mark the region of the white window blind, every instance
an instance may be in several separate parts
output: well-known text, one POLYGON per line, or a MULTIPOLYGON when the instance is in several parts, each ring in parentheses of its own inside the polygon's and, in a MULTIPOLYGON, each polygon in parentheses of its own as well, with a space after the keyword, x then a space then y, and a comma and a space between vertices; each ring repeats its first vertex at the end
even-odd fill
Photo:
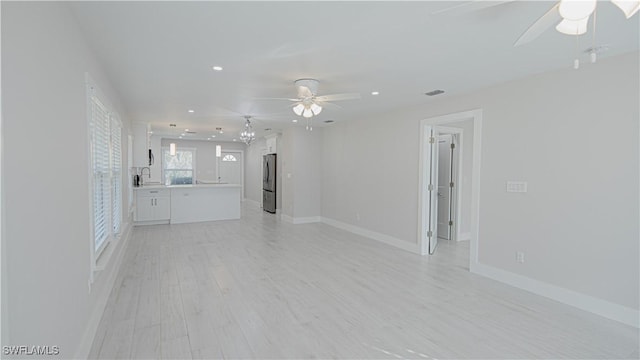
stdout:
POLYGON ((100 100, 96 96, 91 96, 91 124, 92 146, 93 182, 94 251, 99 252, 103 249, 111 232, 110 210, 111 206, 110 155, 110 118, 107 110, 100 100))
POLYGON ((122 201, 123 197, 122 164, 122 126, 121 122, 115 113, 111 112, 103 100, 97 96, 98 91, 93 86, 89 86, 89 105, 90 112, 89 117, 92 182, 91 190, 93 230, 92 249, 95 262, 110 241, 117 238, 121 231, 123 212, 122 201))
POLYGON ((111 170, 112 192, 112 224, 113 234, 119 234, 121 229, 122 215, 122 173, 121 134, 122 130, 120 120, 115 116, 111 118, 111 170))

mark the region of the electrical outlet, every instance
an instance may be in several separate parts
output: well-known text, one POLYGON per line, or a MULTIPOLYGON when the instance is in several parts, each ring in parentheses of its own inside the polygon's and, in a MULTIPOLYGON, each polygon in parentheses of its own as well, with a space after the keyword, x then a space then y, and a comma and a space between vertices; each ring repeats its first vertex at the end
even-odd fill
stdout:
POLYGON ((516 254, 516 261, 519 263, 524 263, 525 261, 525 257, 524 252, 517 251, 516 254))

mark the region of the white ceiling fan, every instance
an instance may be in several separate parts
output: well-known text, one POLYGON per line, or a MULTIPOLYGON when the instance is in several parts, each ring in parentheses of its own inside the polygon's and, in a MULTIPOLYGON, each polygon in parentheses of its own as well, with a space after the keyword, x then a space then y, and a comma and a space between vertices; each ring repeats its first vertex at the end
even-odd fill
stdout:
MULTIPOLYGON (((595 12, 597 0, 562 0, 557 3, 525 31, 514 44, 514 46, 519 46, 527 43, 535 39, 551 27, 555 25, 556 30, 563 34, 572 35, 581 35, 587 32, 587 28, 588 22, 591 16, 595 12)), ((640 8, 640 1, 636 0, 611 0, 612 3, 622 10, 627 19, 633 16, 640 8)))
MULTIPOLYGON (((594 13, 597 2, 596 0, 560 0, 555 4, 542 16, 535 21, 515 42, 513 46, 521 46, 534 40, 554 25, 556 30, 564 34, 573 35, 581 35, 587 32, 587 26, 590 16, 594 13)), ((454 13, 464 13, 477 11, 491 7, 512 2, 516 0, 496 1, 492 1, 475 0, 461 3, 434 12, 431 14, 454 13)), ((622 10, 627 19, 633 16, 640 8, 640 0, 611 0, 612 3, 622 10)))
POLYGON ((274 100, 285 100, 295 102, 292 105, 293 110, 296 115, 310 118, 319 114, 325 105, 331 105, 338 106, 331 103, 337 101, 358 99, 362 98, 359 93, 347 93, 324 95, 318 95, 318 89, 319 81, 315 79, 303 78, 295 81, 294 83, 297 89, 297 98, 271 98, 274 100))

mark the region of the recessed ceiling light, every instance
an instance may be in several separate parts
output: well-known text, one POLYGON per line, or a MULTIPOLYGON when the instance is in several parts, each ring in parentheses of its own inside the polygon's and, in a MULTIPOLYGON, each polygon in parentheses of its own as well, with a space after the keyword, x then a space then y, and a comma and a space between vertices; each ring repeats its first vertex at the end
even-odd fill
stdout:
POLYGON ((190 109, 187 111, 190 113, 194 113, 194 110, 190 109))
POLYGON ((210 136, 208 139, 207 137, 207 140, 211 140, 210 136))
POLYGON ((150 131, 149 134, 153 134, 153 131, 150 131))
POLYGON ((185 136, 185 133, 182 133, 181 136, 185 136))
POLYGON ((189 132, 189 129, 185 129, 185 132, 189 132))
POLYGON ((211 68, 215 71, 221 71, 224 69, 220 66, 214 66, 211 68))
POLYGON ((233 140, 234 142, 238 140, 234 138, 233 140))
POLYGON ((292 121, 293 123, 297 123, 299 121, 297 119, 293 119, 292 121))
POLYGON ((179 136, 179 139, 182 139, 182 136, 179 136))
POLYGON ((215 135, 211 135, 212 138, 215 138, 217 136, 215 135))
POLYGON ((375 91, 371 92, 371 95, 379 95, 379 92, 378 91, 375 91))

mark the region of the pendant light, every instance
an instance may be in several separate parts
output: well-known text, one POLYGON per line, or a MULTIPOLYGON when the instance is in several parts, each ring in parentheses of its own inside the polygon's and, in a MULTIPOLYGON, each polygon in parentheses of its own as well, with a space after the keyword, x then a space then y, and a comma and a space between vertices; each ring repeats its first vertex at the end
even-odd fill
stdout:
POLYGON ((252 128, 250 121, 251 116, 245 116, 246 121, 244 130, 240 133, 240 138, 245 144, 250 145, 253 140, 255 140, 255 133, 252 128))

